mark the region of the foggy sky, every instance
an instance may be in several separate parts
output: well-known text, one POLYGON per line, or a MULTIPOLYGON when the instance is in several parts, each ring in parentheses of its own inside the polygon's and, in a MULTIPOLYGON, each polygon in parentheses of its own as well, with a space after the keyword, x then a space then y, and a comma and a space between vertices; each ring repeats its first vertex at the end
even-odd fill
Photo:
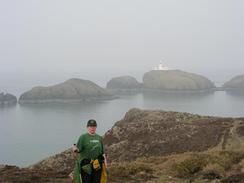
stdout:
POLYGON ((244 13, 243 8, 244 2, 240 0, 117 0, 91 0, 87 1, 77 0, 0 0, 0 72, 9 73, 74 72, 83 72, 94 71, 101 72, 105 70, 123 71, 127 70, 134 71, 146 71, 152 69, 162 57, 166 65, 172 68, 191 71, 216 69, 221 70, 244 70, 243 54, 244 42, 244 25, 243 21, 244 13))

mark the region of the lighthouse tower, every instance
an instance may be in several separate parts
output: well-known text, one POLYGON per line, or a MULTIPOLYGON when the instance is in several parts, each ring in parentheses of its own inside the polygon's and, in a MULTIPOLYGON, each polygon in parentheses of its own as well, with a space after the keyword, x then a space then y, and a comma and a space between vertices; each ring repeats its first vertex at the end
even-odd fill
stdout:
POLYGON ((169 68, 163 65, 162 61, 160 61, 159 65, 154 68, 154 70, 171 70, 169 68))

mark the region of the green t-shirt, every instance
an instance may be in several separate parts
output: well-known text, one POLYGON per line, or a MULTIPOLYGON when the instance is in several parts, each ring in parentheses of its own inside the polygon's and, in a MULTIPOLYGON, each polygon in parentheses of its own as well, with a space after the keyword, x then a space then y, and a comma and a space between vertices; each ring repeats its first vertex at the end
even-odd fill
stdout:
POLYGON ((81 159, 82 158, 95 159, 99 156, 104 154, 104 149, 102 139, 102 137, 96 134, 92 135, 91 135, 87 133, 82 135, 81 135, 77 143, 77 147, 79 150, 81 159))

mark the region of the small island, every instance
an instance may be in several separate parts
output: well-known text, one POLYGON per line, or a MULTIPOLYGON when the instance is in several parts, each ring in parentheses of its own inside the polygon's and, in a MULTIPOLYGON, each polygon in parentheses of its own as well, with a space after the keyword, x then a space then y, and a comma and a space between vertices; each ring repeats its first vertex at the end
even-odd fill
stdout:
POLYGON ((1 93, 0 94, 0 104, 1 106, 6 105, 15 105, 17 103, 17 99, 16 96, 13 95, 8 93, 4 94, 3 92, 1 93))
POLYGON ((37 103, 58 102, 62 103, 77 102, 87 101, 100 100, 106 100, 115 98, 108 92, 103 88, 92 82, 88 80, 84 80, 75 78, 73 78, 61 83, 56 85, 44 87, 42 86, 32 88, 31 90, 24 93, 20 96, 19 101, 20 104, 29 103, 37 103))
POLYGON ((108 82, 106 87, 107 89, 108 90, 112 92, 127 92, 136 91, 140 91, 142 84, 137 81, 136 78, 135 78, 131 76, 119 76, 121 77, 117 77, 113 78, 108 82))
POLYGON ((239 75, 234 77, 223 85, 223 89, 227 91, 243 91, 244 93, 244 75, 239 75))
POLYGON ((209 91, 216 88, 214 84, 210 80, 205 77, 200 75, 179 70, 159 69, 155 69, 144 74, 143 79, 143 86, 144 90, 155 91, 159 91, 180 92, 198 92, 209 91))

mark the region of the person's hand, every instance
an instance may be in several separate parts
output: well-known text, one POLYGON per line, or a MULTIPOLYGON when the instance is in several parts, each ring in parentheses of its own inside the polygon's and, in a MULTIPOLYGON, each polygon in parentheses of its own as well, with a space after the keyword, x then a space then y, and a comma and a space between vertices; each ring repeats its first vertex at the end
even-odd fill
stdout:
POLYGON ((106 154, 103 154, 104 159, 104 163, 107 170, 108 167, 107 158, 106 154))
POLYGON ((77 153, 78 153, 79 150, 78 149, 75 143, 73 146, 72 144, 71 150, 72 148, 72 152, 77 153))

